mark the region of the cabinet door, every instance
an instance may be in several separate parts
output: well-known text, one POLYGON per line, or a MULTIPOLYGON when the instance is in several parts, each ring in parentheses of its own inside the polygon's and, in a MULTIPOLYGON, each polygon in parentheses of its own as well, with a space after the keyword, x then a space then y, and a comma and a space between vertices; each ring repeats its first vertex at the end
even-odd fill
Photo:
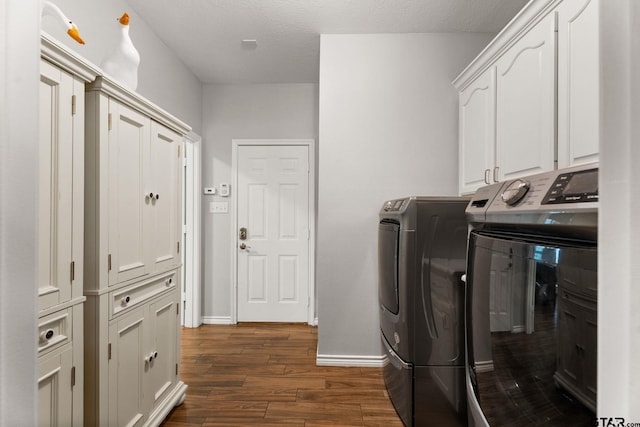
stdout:
POLYGON ((461 194, 473 193, 477 188, 490 183, 491 175, 495 161, 495 68, 491 67, 460 93, 459 100, 459 115, 460 119, 459 128, 459 151, 460 155, 459 168, 460 173, 459 180, 459 189, 461 194))
POLYGON ((557 9, 558 21, 558 168, 598 161, 600 125, 599 108, 600 104, 599 93, 600 68, 599 51, 599 6, 597 0, 575 0, 562 2, 557 9))
POLYGON ((72 404, 73 400, 72 385, 72 350, 71 346, 67 346, 65 350, 43 357, 38 360, 38 426, 72 426, 72 404))
POLYGON ((179 246, 181 227, 180 219, 181 215, 181 169, 182 165, 181 148, 182 139, 178 134, 155 122, 151 122, 151 136, 148 187, 154 194, 154 198, 148 201, 148 206, 150 215, 151 233, 149 240, 150 267, 153 272, 165 271, 176 267, 180 264, 179 246))
POLYGON ((555 131, 555 15, 549 14, 513 45, 496 63, 497 111, 496 147, 498 174, 499 180, 511 179, 554 169, 555 131))
POLYGON ((151 334, 151 351, 155 356, 150 364, 149 387, 148 395, 151 400, 150 404, 154 409, 166 397, 176 383, 177 375, 177 352, 178 304, 177 291, 172 293, 150 305, 149 315, 151 334))
POLYGON ((110 98, 109 103, 110 122, 109 141, 109 179, 108 183, 109 203, 109 254, 110 260, 109 285, 142 276, 148 273, 148 262, 146 253, 148 248, 147 237, 152 230, 149 222, 147 205, 152 203, 150 195, 154 190, 147 187, 145 179, 148 167, 150 132, 150 120, 136 111, 110 98))
POLYGON ((38 283, 39 309, 43 310, 71 299, 72 289, 72 278, 71 274, 73 231, 73 185, 74 181, 72 100, 74 79, 70 74, 64 72, 45 61, 41 61, 41 74, 39 94, 39 136, 38 253, 38 283))
POLYGON ((146 317, 146 308, 140 308, 120 318, 109 327, 109 343, 111 347, 111 358, 108 363, 109 377, 109 426, 115 427, 122 426, 140 426, 144 421, 149 407, 145 404, 144 386, 145 376, 150 368, 145 359, 148 355, 146 350, 147 346, 145 339, 146 317))
POLYGON ((560 375, 575 388, 581 388, 582 378, 582 361, 580 349, 582 314, 580 308, 565 297, 559 298, 558 317, 558 365, 557 367, 560 375))

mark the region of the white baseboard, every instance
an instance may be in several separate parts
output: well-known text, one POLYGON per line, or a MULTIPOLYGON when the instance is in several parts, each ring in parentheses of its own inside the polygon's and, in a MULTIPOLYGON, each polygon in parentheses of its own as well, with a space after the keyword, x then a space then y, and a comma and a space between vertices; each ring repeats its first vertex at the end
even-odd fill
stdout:
POLYGON ((231 317, 229 316, 203 316, 202 319, 202 324, 217 325, 232 325, 231 317))
POLYGON ((316 366, 331 366, 354 367, 384 367, 385 363, 385 355, 375 356, 351 355, 327 355, 317 354, 316 359, 316 366))

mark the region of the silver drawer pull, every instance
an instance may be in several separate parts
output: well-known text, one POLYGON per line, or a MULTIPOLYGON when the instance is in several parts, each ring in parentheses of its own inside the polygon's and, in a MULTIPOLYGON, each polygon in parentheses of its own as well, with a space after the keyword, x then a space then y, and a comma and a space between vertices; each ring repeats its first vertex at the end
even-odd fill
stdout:
POLYGON ((48 329, 41 332, 39 337, 41 342, 48 342, 55 334, 55 333, 53 329, 48 329))
POLYGON ((130 296, 126 295, 128 296, 123 297, 121 301, 121 304, 124 306, 126 306, 131 300, 130 296))

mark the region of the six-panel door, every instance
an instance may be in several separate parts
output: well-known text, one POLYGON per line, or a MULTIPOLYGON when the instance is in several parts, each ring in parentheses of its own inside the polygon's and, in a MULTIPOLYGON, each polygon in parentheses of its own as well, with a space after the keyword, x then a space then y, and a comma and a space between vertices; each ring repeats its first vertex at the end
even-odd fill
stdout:
POLYGON ((238 227, 246 229, 246 240, 239 233, 236 243, 238 250, 238 321, 287 321, 302 322, 307 320, 309 273, 309 171, 307 146, 275 146, 239 146, 238 151, 238 227))

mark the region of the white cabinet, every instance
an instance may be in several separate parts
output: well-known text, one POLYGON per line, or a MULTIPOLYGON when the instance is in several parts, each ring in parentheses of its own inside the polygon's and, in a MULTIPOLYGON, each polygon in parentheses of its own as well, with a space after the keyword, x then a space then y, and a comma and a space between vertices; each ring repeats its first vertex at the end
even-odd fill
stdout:
POLYGON ((79 303, 41 316, 38 320, 38 426, 83 426, 83 304, 79 303))
POLYGON ((531 1, 516 17, 454 81, 454 85, 459 91, 459 193, 470 194, 483 185, 582 163, 598 161, 599 121, 598 50, 592 47, 597 46, 599 21, 597 0, 563 1, 531 1))
POLYGON ((39 309, 44 310, 82 296, 83 193, 84 121, 84 81, 43 59, 40 63, 41 74, 39 96, 39 186, 38 203, 39 207, 38 240, 38 286, 39 309))
POLYGON ((148 305, 116 320, 109 328, 109 344, 110 348, 109 371, 109 386, 109 426, 140 426, 145 420, 145 404, 144 400, 145 394, 143 383, 145 372, 148 367, 146 360, 148 347, 145 341, 147 322, 147 315, 148 305))
POLYGON ((64 351, 58 352, 48 357, 44 357, 38 360, 38 426, 62 426, 73 425, 72 417, 73 409, 73 395, 71 383, 73 364, 72 349, 68 348, 64 351))
POLYGON ((496 161, 494 175, 497 181, 512 179, 554 169, 555 125, 554 121, 555 113, 555 35, 554 31, 555 21, 553 14, 549 14, 509 48, 496 62, 496 161))
POLYGON ((151 125, 150 163, 148 169, 150 177, 147 190, 155 194, 152 200, 149 196, 150 214, 149 223, 152 231, 149 240, 150 267, 154 273, 177 267, 181 263, 180 253, 181 229, 182 169, 181 143, 182 136, 152 120, 151 125))
POLYGON ((157 426, 172 408, 184 400, 186 386, 179 378, 178 359, 179 349, 180 253, 182 165, 181 148, 183 135, 189 131, 189 127, 140 96, 103 77, 99 77, 87 87, 86 100, 87 123, 86 136, 85 283, 86 306, 85 325, 88 332, 85 338, 87 356, 85 425, 124 426, 157 426))
POLYGON ((109 200, 108 205, 108 243, 107 247, 109 286, 143 276, 150 272, 147 253, 149 248, 148 239, 152 230, 149 220, 148 208, 150 204, 149 198, 145 196, 146 188, 146 175, 149 164, 150 118, 110 97, 108 101, 108 150, 109 156, 106 168, 106 180, 107 186, 103 191, 108 189, 109 200))
POLYGON ((85 83, 95 78, 95 69, 44 33, 41 39, 41 50, 38 117, 39 135, 38 250, 38 382, 38 424, 42 426, 81 426, 83 422, 83 306, 85 299, 83 295, 84 167, 84 97, 85 83))
POLYGON ((599 161, 600 108, 599 85, 600 75, 599 40, 599 5, 597 0, 572 0, 563 2, 557 7, 558 21, 558 167, 562 168, 575 165, 599 161))
MULTIPOLYGON (((104 232, 104 247, 92 247, 89 256, 92 268, 97 267, 105 258, 109 287, 134 279, 175 268, 180 265, 180 233, 181 168, 182 164, 181 152, 182 136, 175 131, 155 121, 145 114, 118 99, 93 90, 87 96, 89 109, 92 117, 104 116, 105 123, 91 122, 92 131, 99 131, 91 136, 98 144, 89 148, 91 159, 88 163, 102 170, 102 174, 94 175, 90 184, 95 193, 87 196, 94 211, 88 222, 95 231, 104 232), (100 215, 99 206, 103 201, 108 213, 108 220, 99 225, 93 222, 95 216, 100 215)), ((98 267, 96 281, 93 285, 98 286, 100 272, 98 267)))
POLYGON ((459 94, 459 121, 460 145, 459 150, 460 192, 464 194, 473 192, 479 187, 490 182, 490 177, 496 163, 495 154, 495 66, 487 70, 459 94))

